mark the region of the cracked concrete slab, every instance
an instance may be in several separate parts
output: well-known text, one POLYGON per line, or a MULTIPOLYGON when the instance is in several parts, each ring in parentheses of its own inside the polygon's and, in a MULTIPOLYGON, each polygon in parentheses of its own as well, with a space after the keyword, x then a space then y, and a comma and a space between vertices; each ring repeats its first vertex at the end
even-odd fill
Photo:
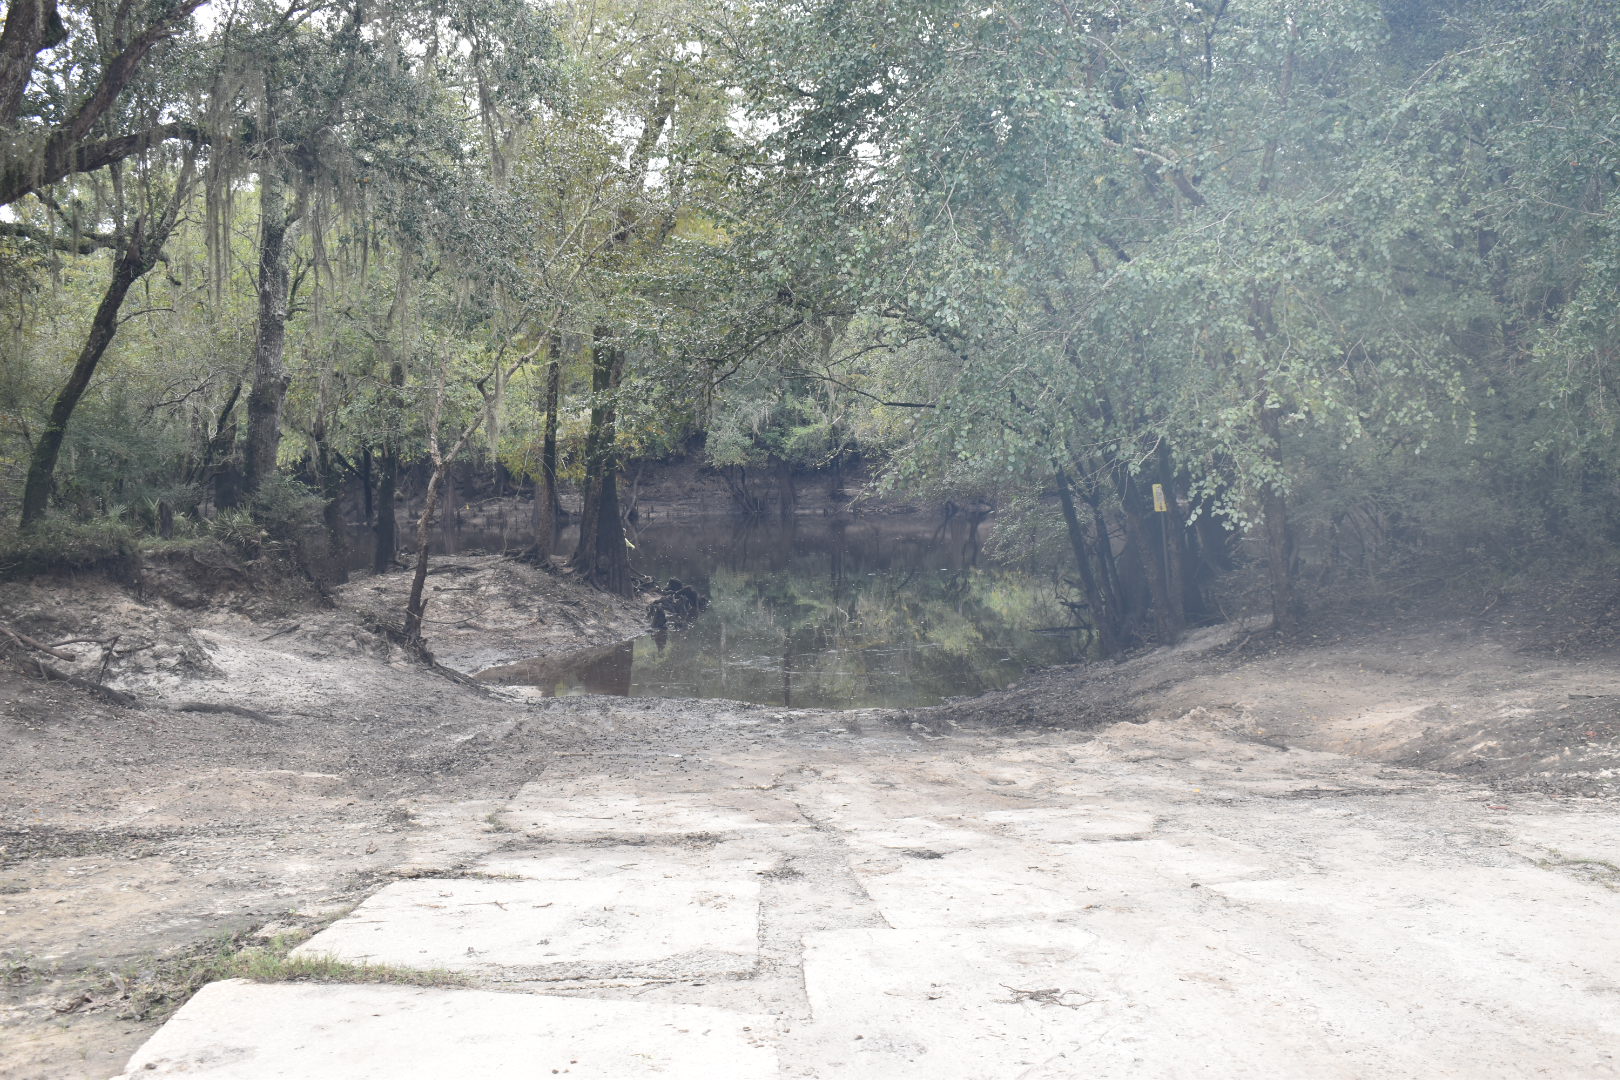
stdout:
POLYGON ((1042 927, 992 931, 959 929, 830 931, 807 936, 804 967, 813 1023, 796 1027, 788 1037, 801 1077, 859 1080, 997 1080, 1019 1076, 1087 1034, 1094 1020, 1082 1010, 1090 1001, 1075 977, 1083 956, 1094 944, 1093 935, 1082 929, 1042 927))
POLYGON ((804 973, 814 1019, 789 1031, 784 1043, 785 1076, 846 1080, 1045 1080, 1209 1077, 1361 1080, 1373 1076, 1432 1080, 1507 1080, 1525 1075, 1524 1063, 1539 1062, 1546 1076, 1592 1078, 1614 1076, 1620 1023, 1603 994, 1587 991, 1584 1004, 1557 1017, 1523 1004, 1522 997, 1571 999, 1570 987, 1550 995, 1534 976, 1469 982, 1468 952, 1447 941, 1425 949, 1422 934, 1405 935, 1406 949, 1355 944, 1351 925, 1345 938, 1275 933, 1276 912, 1215 904, 1168 922, 1159 904, 1140 910, 1101 907, 1040 927, 833 931, 807 937, 804 973))
POLYGON ((547 839, 572 840, 725 836, 761 829, 800 829, 809 827, 795 803, 754 788, 660 792, 651 778, 644 779, 640 786, 612 777, 597 777, 563 786, 548 781, 526 785, 498 817, 501 826, 547 839))
POLYGON ((919 817, 909 817, 894 821, 886 828, 864 828, 850 831, 851 843, 857 846, 894 851, 931 851, 937 855, 978 847, 986 843, 988 838, 985 830, 963 827, 965 823, 958 819, 948 823, 919 817))
POLYGON ((497 800, 471 800, 448 803, 439 803, 423 800, 400 803, 411 820, 410 833, 405 845, 405 856, 390 870, 403 875, 418 875, 445 872, 498 846, 502 838, 491 826, 490 818, 504 804, 497 800))
POLYGON ((1034 854, 1011 843, 997 844, 988 836, 981 846, 933 858, 898 851, 852 852, 848 865, 891 926, 905 927, 986 925, 1048 918, 1074 910, 1088 902, 1082 893, 1034 854))
MULTIPOLYGON (((1445 780, 1414 789, 1413 775, 1316 753, 1274 751, 1189 725, 1132 725, 1081 744, 985 746, 982 759, 941 743, 805 745, 792 769, 776 753, 732 753, 722 768, 691 762, 630 775, 578 774, 528 786, 503 819, 529 822, 539 837, 496 831, 506 848, 473 864, 481 879, 400 882, 304 947, 319 952, 342 940, 344 957, 469 971, 490 987, 540 989, 580 1001, 700 1006, 779 1017, 780 1080, 1135 1080, 1190 1077, 1338 1080, 1518 1080, 1530 1066, 1569 1080, 1620 1078, 1620 955, 1612 947, 1616 897, 1590 863, 1561 862, 1531 840, 1600 858, 1608 814, 1504 812, 1493 795, 1445 780), (701 889, 724 898, 718 913, 697 899, 701 889)), ((723 1065, 712 1077, 747 1076, 723 1065)))
POLYGON ((1050 844, 1067 844, 1108 841, 1128 841, 1145 839, 1153 830, 1156 817, 1151 812, 1117 806, 1093 805, 989 812, 984 815, 986 820, 1016 835, 1050 844))
MULTIPOLYGON (((1121 843, 1090 842, 1050 843, 1006 832, 974 831, 910 818, 888 831, 863 830, 850 834, 849 866, 891 925, 900 929, 939 926, 993 926, 1051 919, 1096 905, 1134 902, 1151 893, 1162 904, 1195 884, 1277 873, 1277 860, 1257 847, 1223 838, 1164 827, 1143 838, 1121 843)), ((1050 819, 1032 819, 1034 833, 1050 828, 1067 836, 1069 810, 1059 808, 1050 819)))
POLYGON ((562 844, 529 849, 508 850, 486 858, 471 867, 475 875, 547 881, 573 881, 607 879, 633 879, 640 883, 677 879, 745 878, 765 872, 779 860, 771 845, 741 839, 704 846, 629 844, 590 846, 562 844))
POLYGON ((757 962, 759 885, 753 880, 681 880, 628 872, 609 879, 551 880, 426 879, 396 882, 366 900, 354 912, 301 945, 294 954, 321 954, 351 961, 476 973, 508 980, 737 975, 751 971, 757 962))
POLYGON ((256 984, 233 979, 206 986, 131 1058, 126 1072, 114 1080, 180 1077, 198 1080, 440 1080, 521 1080, 558 1075, 574 1080, 638 1080, 652 1075, 664 1080, 773 1080, 779 1073, 770 1040, 775 1022, 769 1018, 694 1006, 587 1000, 518 993, 366 985, 256 984))

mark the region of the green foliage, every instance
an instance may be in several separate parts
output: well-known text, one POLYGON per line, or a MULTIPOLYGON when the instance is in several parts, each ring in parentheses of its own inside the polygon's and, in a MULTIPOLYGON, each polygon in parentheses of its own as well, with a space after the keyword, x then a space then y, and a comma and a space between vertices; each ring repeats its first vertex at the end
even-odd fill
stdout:
MULTIPOLYGON (((279 474, 263 486, 251 508, 252 520, 260 526, 260 541, 243 547, 244 553, 255 554, 261 550, 272 553, 287 552, 303 567, 314 570, 330 556, 330 538, 327 534, 322 517, 323 500, 303 484, 279 474)), ((229 525, 233 531, 246 533, 240 525, 229 525)), ((221 517, 230 518, 233 512, 227 511, 221 517)))
MULTIPOLYGON (((56 508, 148 527, 159 499, 200 520, 234 460, 254 339, 255 186, 274 170, 298 202, 282 464, 334 492, 366 454, 420 461, 460 431, 483 430, 469 451, 530 477, 538 467, 544 366, 554 334, 562 351, 562 475, 579 477, 589 414, 613 394, 623 461, 676 453, 700 434, 714 466, 815 468, 858 454, 887 464, 890 484, 917 498, 995 498, 1019 543, 1060 549, 1053 476, 1071 476, 1085 518, 1124 522, 1143 483, 1167 483, 1189 516, 1213 516, 1255 537, 1291 513, 1306 565, 1343 560, 1347 574, 1445 552, 1507 560, 1527 545, 1620 543, 1620 174, 1620 8, 1577 0, 1454 5, 1145 0, 1079 7, 1021 0, 981 8, 932 0, 530 5, 513 0, 418 1, 361 11, 318 3, 296 28, 261 3, 177 37, 108 114, 108 131, 175 117, 208 129, 205 190, 138 294, 70 428, 57 477, 56 508), (629 361, 617 391, 592 392, 589 361, 596 347, 620 349, 629 361), (504 368, 532 350, 539 362, 505 380, 504 368)), ((95 171, 13 202, 0 250, 0 502, 11 497, 104 284, 110 244, 132 225, 123 187, 161 188, 177 174, 176 137, 130 160, 118 180, 95 171)), ((66 5, 74 35, 46 57, 8 147, 25 149, 82 100, 114 29, 100 8, 66 5)), ((209 529, 286 544, 319 531, 310 497, 280 491, 253 518, 217 515, 209 529)))
POLYGON ((1526 28, 1518 6, 1483 7, 1476 25, 1423 18, 1394 32, 1384 11, 1364 3, 1171 5, 1148 2, 1086 12, 1029 2, 972 10, 921 0, 856 5, 830 0, 756 11, 742 80, 779 188, 740 237, 781 320, 802 319, 801 297, 864 313, 833 351, 864 358, 840 371, 845 387, 877 376, 871 396, 931 403, 927 413, 868 410, 900 440, 893 463, 905 484, 955 477, 963 492, 995 487, 1034 508, 1058 466, 1111 507, 1123 480, 1160 468, 1168 447, 1183 500, 1243 528, 1259 529, 1264 496, 1297 498, 1300 533, 1316 558, 1332 558, 1334 521, 1365 513, 1404 520, 1375 545, 1382 557, 1405 545, 1474 548, 1464 506, 1501 510, 1502 535, 1562 535, 1613 481, 1614 247, 1616 12, 1570 1, 1537 5, 1526 28))

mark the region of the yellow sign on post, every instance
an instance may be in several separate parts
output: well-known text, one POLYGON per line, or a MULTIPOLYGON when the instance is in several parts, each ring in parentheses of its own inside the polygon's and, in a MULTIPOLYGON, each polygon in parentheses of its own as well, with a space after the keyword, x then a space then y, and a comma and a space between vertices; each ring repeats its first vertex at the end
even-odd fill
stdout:
POLYGON ((1168 508, 1163 486, 1156 483, 1152 485, 1153 503, 1155 512, 1167 512, 1168 508))

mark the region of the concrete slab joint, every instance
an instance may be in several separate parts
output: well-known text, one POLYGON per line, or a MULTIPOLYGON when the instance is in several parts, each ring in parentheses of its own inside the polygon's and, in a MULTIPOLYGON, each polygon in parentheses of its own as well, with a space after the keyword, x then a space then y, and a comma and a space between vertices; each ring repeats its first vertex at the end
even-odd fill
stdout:
POLYGON ((352 914, 298 947, 294 954, 322 954, 348 961, 467 972, 502 981, 640 977, 671 978, 748 974, 757 962, 759 884, 753 880, 673 880, 629 874, 611 878, 564 881, 457 879, 420 879, 393 883, 362 903, 352 914))
POLYGON ((512 1080, 559 1075, 574 1080, 620 1080, 654 1075, 662 1080, 774 1080, 778 1073, 771 1018, 703 1007, 550 997, 545 995, 382 986, 257 984, 233 980, 206 986, 132 1058, 119 1080, 176 1077, 236 1080, 512 1080))

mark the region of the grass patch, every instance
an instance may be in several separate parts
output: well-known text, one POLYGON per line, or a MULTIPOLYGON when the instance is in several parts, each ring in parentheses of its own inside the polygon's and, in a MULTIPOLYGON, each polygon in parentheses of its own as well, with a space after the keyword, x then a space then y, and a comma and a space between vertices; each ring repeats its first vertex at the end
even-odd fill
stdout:
POLYGON ((1560 855, 1555 859, 1538 860, 1537 865, 1545 869, 1561 870, 1583 881, 1620 892, 1620 866, 1604 860, 1585 858, 1571 858, 1560 855))
POLYGON ((50 982, 55 976, 55 970, 34 964, 31 957, 8 955, 2 955, 0 959, 0 989, 12 989, 50 982))
POLYGON ((263 946, 252 946, 233 952, 223 953, 213 962, 202 966, 203 982, 234 978, 265 982, 296 981, 378 983, 424 986, 462 985, 468 980, 462 975, 442 969, 420 969, 381 964, 349 962, 326 954, 287 955, 294 944, 278 936, 263 946))
POLYGON ((159 1022, 167 1018, 207 983, 229 979, 245 979, 261 982, 313 982, 387 984, 439 987, 465 985, 470 981, 462 974, 440 969, 416 969, 383 964, 355 963, 320 954, 292 956, 291 951, 312 936, 315 928, 275 935, 267 940, 253 940, 247 932, 213 940, 187 953, 165 959, 144 970, 119 974, 108 973, 106 980, 126 1003, 120 1015, 127 1019, 159 1022))

